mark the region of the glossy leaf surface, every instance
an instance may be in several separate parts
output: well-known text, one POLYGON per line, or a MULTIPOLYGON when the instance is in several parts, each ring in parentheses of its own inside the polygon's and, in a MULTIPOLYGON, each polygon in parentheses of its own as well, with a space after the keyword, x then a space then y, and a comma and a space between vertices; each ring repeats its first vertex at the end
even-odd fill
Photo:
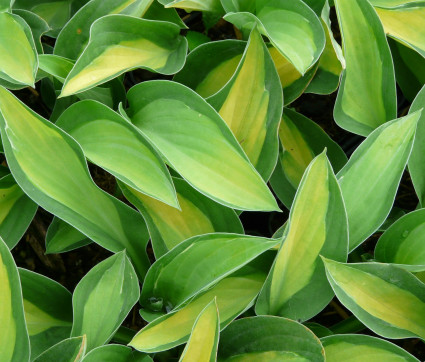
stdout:
POLYGON ((340 188, 325 154, 324 152, 313 160, 304 175, 296 195, 294 203, 289 216, 288 230, 256 304, 256 314, 278 315, 301 321, 309 319, 318 313, 329 303, 333 296, 333 292, 327 280, 324 268, 319 256, 328 256, 335 260, 346 261, 348 245, 348 228, 345 210, 340 188))
POLYGON ((73 304, 74 316, 71 336, 87 335, 87 350, 89 351, 94 348, 107 343, 121 324, 136 302, 139 296, 139 289, 137 277, 133 268, 124 251, 112 256, 100 263, 90 270, 84 278, 80 281, 75 290, 73 296, 73 304))
POLYGON ((129 115, 133 123, 158 149, 164 156, 169 164, 196 189, 216 201, 230 207, 243 210, 258 210, 269 211, 278 209, 274 198, 260 176, 249 162, 245 154, 223 120, 213 108, 209 105, 198 95, 189 89, 176 83, 161 81, 152 81, 143 83, 132 88, 128 94, 130 106, 129 115))

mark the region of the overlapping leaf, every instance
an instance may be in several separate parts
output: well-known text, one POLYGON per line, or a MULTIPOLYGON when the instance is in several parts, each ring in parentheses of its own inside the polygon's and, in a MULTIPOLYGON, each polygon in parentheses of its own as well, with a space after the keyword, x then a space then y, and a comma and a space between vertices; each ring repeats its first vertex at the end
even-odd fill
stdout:
POLYGON ((313 65, 317 61, 325 46, 325 36, 322 25, 316 15, 305 3, 300 0, 294 0, 290 2, 283 0, 257 0, 255 3, 255 15, 245 11, 252 11, 253 6, 240 5, 239 9, 244 9, 239 13, 232 12, 225 15, 225 19, 245 31, 251 28, 253 24, 258 24, 260 31, 269 38, 271 42, 279 51, 282 55, 288 59, 301 74, 305 74, 313 65))
POLYGON ((227 277, 221 281, 208 291, 196 297, 188 304, 179 310, 160 317, 150 323, 140 331, 132 340, 129 345, 138 350, 150 353, 169 349, 184 343, 188 340, 194 323, 198 315, 213 298, 216 298, 220 319, 220 329, 225 328, 230 322, 253 304, 254 299, 257 295, 265 279, 265 275, 261 273, 253 273, 244 275, 227 277))
POLYGON ((319 155, 326 148, 328 157, 336 173, 347 163, 347 158, 343 151, 316 123, 296 112, 285 107, 279 129, 279 137, 281 146, 277 165, 271 178, 270 182, 275 193, 288 209, 291 207, 297 189, 305 170, 315 156, 319 155))
POLYGON ((145 354, 140 353, 135 351, 128 347, 122 345, 108 344, 94 349, 87 353, 84 358, 84 362, 97 362, 101 361, 108 362, 153 362, 152 358, 145 354))
POLYGON ((365 136, 385 122, 396 118, 396 94, 394 70, 390 51, 383 28, 378 17, 371 4, 366 0, 334 0, 342 36, 346 66, 343 72, 334 111, 334 117, 339 126, 352 132, 365 136))
POLYGON ((148 238, 147 230, 141 215, 111 196, 100 190, 91 179, 80 147, 75 140, 51 123, 42 118, 25 106, 4 89, 0 87, 0 123, 2 139, 9 167, 22 189, 38 204, 75 227, 92 239, 111 251, 119 251, 126 248, 134 263, 139 276, 143 276, 149 265, 145 249, 148 238))
POLYGON ((16 183, 11 174, 0 179, 0 236, 6 243, 11 250, 18 242, 28 227, 37 209, 37 205, 30 199, 28 197, 16 183))
POLYGON ((341 188, 348 216, 349 228, 350 251, 356 248, 384 222, 391 209, 397 189, 412 147, 417 122, 420 116, 420 111, 385 124, 374 131, 369 136, 355 151, 348 162, 337 175, 341 188))
POLYGON ((167 205, 159 201, 145 195, 127 186, 120 184, 124 194, 129 201, 135 205, 142 214, 147 224, 151 238, 153 248, 156 258, 158 258, 177 245, 181 242, 193 236, 215 232, 244 233, 243 228, 239 219, 234 211, 219 204, 202 195, 190 186, 184 180, 177 178, 172 178, 177 191, 177 197, 180 210, 167 205))
POLYGON ((240 146, 223 120, 213 108, 209 105, 198 95, 189 89, 177 83, 162 81, 150 81, 135 86, 128 92, 128 99, 130 104, 129 115, 133 123, 154 145, 164 156, 167 162, 171 166, 194 187, 207 196, 218 202, 230 207, 243 210, 255 210, 270 211, 278 209, 275 199, 266 185, 249 161, 240 146))
POLYGON ((26 86, 34 86, 35 78, 38 64, 38 60, 35 46, 31 30, 22 18, 16 15, 5 12, 0 12, 0 52, 2 55, 0 58, 0 78, 3 84, 8 86, 11 85, 16 88, 22 88, 26 86))
POLYGON ((55 123, 79 143, 88 159, 138 191, 153 197, 174 207, 178 207, 174 187, 169 172, 156 151, 143 137, 138 130, 127 121, 109 108, 99 103, 88 100, 77 103, 66 109, 55 123))
POLYGON ((280 119, 283 102, 281 86, 271 57, 256 27, 251 33, 245 52, 233 76, 220 91, 207 100, 226 122, 250 160, 265 180, 269 178, 275 166, 278 153, 277 129, 280 119))
POLYGON ((137 277, 133 268, 124 251, 112 256, 100 263, 90 270, 88 274, 81 280, 75 289, 73 296, 73 307, 74 315, 71 336, 73 337, 83 335, 87 335, 87 350, 89 351, 108 342, 121 324, 136 302, 139 296, 139 289, 137 277))
POLYGON ((214 233, 191 238, 181 243, 154 263, 145 278, 140 299, 142 307, 155 311, 162 310, 169 311, 180 306, 185 302, 200 292, 210 287, 233 272, 239 269, 276 244, 276 240, 257 237, 233 234, 214 233))
POLYGON ((61 285, 54 281, 40 274, 35 273, 25 269, 19 269, 20 279, 21 279, 25 317, 31 344, 31 360, 35 359, 39 355, 46 350, 69 336, 71 331, 72 323, 72 297, 70 292, 61 285))
POLYGON ((329 260, 324 260, 328 278, 339 300, 366 326, 376 333, 387 338, 405 338, 416 337, 425 338, 425 285, 410 273, 393 265, 374 263, 344 264, 329 260))
POLYGON ((245 318, 232 322, 221 334, 218 358, 219 361, 248 361, 252 360, 265 361, 291 360, 300 361, 325 361, 324 354, 324 350, 318 338, 306 327, 294 321, 284 318, 269 316, 259 316, 257 317, 245 318))
POLYGON ((199 361, 214 362, 217 358, 217 351, 219 332, 220 331, 219 326, 220 326, 216 299, 209 303, 196 319, 192 332, 185 348, 180 358, 181 362, 199 361))
POLYGON ((187 40, 179 35, 180 27, 171 23, 146 20, 124 15, 109 15, 96 20, 90 29, 90 38, 87 46, 66 78, 61 94, 62 97, 81 92, 112 79, 129 70, 142 67, 164 74, 173 74, 181 69, 185 60, 187 48, 187 40))
POLYGON ((417 362, 418 360, 406 351, 396 345, 384 340, 370 336, 362 335, 347 334, 345 335, 338 335, 322 338, 321 341, 325 349, 326 361, 330 362, 351 361, 362 361, 366 362, 385 361, 399 361, 417 362))
POLYGON ((60 360, 64 362, 78 362, 82 361, 86 351, 87 344, 87 340, 85 336, 81 336, 77 337, 73 337, 65 339, 47 350, 37 357, 33 362, 45 362, 58 361, 60 360))
POLYGON ((379 240, 375 250, 375 257, 378 261, 395 264, 407 270, 416 272, 425 270, 425 209, 421 209, 410 213, 400 218, 386 230, 379 240))
POLYGON ((336 260, 346 261, 348 246, 348 230, 347 219, 340 189, 335 176, 325 154, 323 153, 313 160, 307 169, 300 184, 289 218, 288 230, 256 304, 256 313, 282 316, 301 321, 309 319, 322 310, 334 296, 327 280, 324 268, 319 255, 328 256, 336 260))
POLYGON ((19 274, 16 265, 8 248, 4 242, 0 237, 0 326, 0 343, 1 347, 0 352, 0 360, 5 361, 19 362, 29 360, 30 354, 30 346, 24 314, 19 274))

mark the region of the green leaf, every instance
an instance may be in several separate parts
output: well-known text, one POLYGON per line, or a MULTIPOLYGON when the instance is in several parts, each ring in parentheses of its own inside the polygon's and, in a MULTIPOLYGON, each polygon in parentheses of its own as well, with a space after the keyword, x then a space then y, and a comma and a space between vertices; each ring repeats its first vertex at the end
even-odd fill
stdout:
POLYGON ((5 12, 9 11, 13 4, 14 0, 0 0, 0 12, 5 12))
POLYGON ((391 9, 378 7, 374 7, 381 21, 385 31, 389 36, 415 50, 425 58, 425 31, 422 25, 425 20, 425 4, 420 1, 410 1, 403 6, 399 6, 391 9))
POLYGON ((210 287, 233 272, 239 269, 276 244, 277 240, 257 237, 233 234, 214 233, 191 238, 181 243, 154 263, 145 278, 140 299, 142 307, 155 311, 163 309, 167 312, 180 306, 185 302, 200 292, 210 287))
POLYGON ((407 214, 402 217, 389 227, 380 238, 375 249, 375 259, 382 262, 396 264, 404 269, 414 272, 425 271, 425 220, 424 222, 425 209, 421 209, 407 214))
POLYGON ((289 2, 284 0, 257 0, 255 6, 255 16, 249 13, 244 12, 238 13, 229 13, 225 15, 224 19, 234 24, 243 30, 252 28, 252 24, 258 24, 261 33, 269 38, 274 47, 295 66, 299 73, 304 75, 313 65, 319 58, 325 46, 325 36, 322 25, 314 12, 301 0, 293 0, 289 2))
POLYGON ((18 362, 29 360, 30 352, 30 346, 27 328, 25 320, 20 280, 17 268, 12 256, 7 246, 0 237, 0 294, 1 298, 0 309, 0 323, 1 327, 0 332, 0 360, 18 362))
POLYGON ((173 74, 181 69, 185 60, 187 49, 187 42, 184 37, 179 35, 180 27, 171 23, 145 20, 125 15, 107 15, 95 21, 90 29, 90 37, 89 42, 66 79, 60 96, 63 97, 84 91, 118 76, 129 70, 142 67, 163 74, 173 74))
POLYGON ((241 276, 231 276, 222 280, 212 288, 200 295, 194 298, 191 302, 180 309, 158 318, 142 329, 132 340, 129 345, 138 350, 150 353, 169 349, 184 343, 188 340, 192 330, 193 325, 198 315, 215 296, 220 316, 220 330, 224 328, 235 318, 251 306, 260 289, 265 278, 265 274, 255 273, 241 276))
MULTIPOLYGON (((420 118, 419 118, 412 151, 408 163, 408 168, 416 193, 418 196, 420 205, 425 207, 425 171, 423 166, 425 161, 425 112, 422 112, 420 118)), ((409 113, 410 114, 422 109, 425 108, 425 85, 417 95, 410 108, 409 113)))
POLYGON ((341 188, 347 212, 349 225, 350 252, 358 246, 378 228, 384 222, 392 207, 398 186, 411 151, 417 123, 420 116, 420 111, 384 124, 370 134, 367 138, 355 151, 348 162, 337 175, 341 188))
POLYGON ((18 100, 4 88, 0 88, 0 128, 7 161, 12 173, 22 189, 40 206, 67 222, 104 247, 114 252, 126 249, 134 264, 139 276, 143 277, 149 265, 145 247, 148 240, 148 233, 141 215, 129 207, 98 188, 90 177, 82 150, 76 141, 56 126, 36 114, 18 100))
POLYGON ((154 0, 151 4, 147 10, 143 15, 143 19, 165 21, 173 23, 177 25, 182 29, 188 29, 188 28, 178 14, 175 8, 166 8, 156 0, 154 0))
POLYGON ((220 0, 159 0, 159 2, 167 8, 171 7, 183 9, 189 12, 194 11, 211 12, 222 13, 223 9, 220 0))
POLYGON ((218 357, 218 361, 284 361, 289 360, 311 362, 325 361, 324 354, 324 350, 318 338, 307 328, 301 324, 289 319, 271 316, 257 316, 259 317, 243 318, 231 323, 221 334, 218 357))
POLYGON ((64 0, 16 0, 14 4, 14 9, 23 9, 31 12, 42 19, 47 23, 49 27, 52 31, 47 35, 51 36, 56 37, 59 31, 67 22, 70 18, 71 14, 71 6, 70 1, 64 0))
POLYGON ((244 233, 242 225, 238 217, 234 211, 215 202, 199 193, 183 180, 178 178, 172 178, 177 191, 177 197, 180 210, 172 207, 145 195, 127 186, 120 184, 122 190, 127 199, 141 212, 147 224, 151 237, 152 245, 156 258, 158 258, 177 245, 181 242, 193 236, 217 232, 244 233))
POLYGON ((60 284, 42 275, 20 268, 19 271, 22 288, 25 317, 31 344, 31 361, 38 356, 44 351, 66 338, 70 335, 72 324, 72 297, 70 292, 60 284))
POLYGON ((251 162, 256 168, 264 180, 268 180, 275 166, 278 153, 278 146, 277 131, 281 115, 283 100, 282 91, 278 76, 271 57, 257 29, 255 27, 251 34, 242 58, 233 76, 220 91, 207 100, 218 112, 230 128, 251 162))
POLYGON ((315 156, 319 155, 326 148, 328 157, 336 173, 347 163, 347 158, 345 154, 338 144, 331 139, 317 124, 300 114, 288 108, 284 108, 283 115, 279 129, 279 136, 281 145, 278 162, 270 181, 273 190, 288 209, 290 208, 302 177, 307 167, 315 156))
POLYGON ((334 294, 327 280, 323 264, 320 259, 319 254, 341 261, 346 261, 348 245, 348 225, 340 187, 324 152, 314 159, 306 170, 297 192, 289 218, 288 230, 256 304, 256 314, 277 315, 301 321, 307 320, 319 313, 330 301, 334 294))
POLYGON ((153 0, 91 0, 84 5, 71 19, 63 28, 59 34, 54 47, 54 54, 59 55, 74 60, 78 58, 89 40, 90 33, 90 29, 94 21, 110 14, 127 14, 137 17, 143 15, 149 7, 153 0))
POLYGON ((329 94, 334 92, 338 87, 342 70, 345 65, 345 60, 343 57, 341 48, 334 38, 331 27, 330 16, 329 17, 330 8, 327 0, 321 14, 321 22, 324 29, 325 30, 326 44, 323 52, 318 63, 318 69, 313 79, 307 88, 305 92, 319 94, 329 94))
POLYGON ((12 175, 9 174, 0 179, 0 236, 6 243, 10 250, 17 244, 27 229, 33 218, 37 210, 37 206, 22 190, 16 183, 12 175))
POLYGON ((129 115, 133 123, 158 149, 164 156, 168 164, 172 167, 196 189, 205 195, 226 206, 242 210, 250 210, 273 211, 278 209, 275 199, 266 185, 249 161, 228 127, 216 111, 194 92, 180 84, 166 81, 149 81, 135 86, 128 92, 128 99, 130 104, 129 115))
POLYGON ((71 136, 79 143, 88 159, 93 163, 103 168, 117 178, 138 191, 153 197, 174 207, 178 207, 176 193, 168 170, 155 149, 149 144, 135 127, 125 119, 106 106, 94 101, 88 100, 79 102, 67 108, 57 120, 56 125, 61 128, 71 136))
POLYGON ((214 362, 217 358, 217 350, 220 327, 217 304, 215 299, 214 299, 201 311, 194 324, 190 337, 184 350, 179 360, 180 362, 201 361, 207 361, 214 362))
POLYGON ((54 361, 73 362, 78 362, 82 361, 86 351, 87 341, 85 334, 84 336, 75 337, 66 339, 58 343, 40 355, 33 362, 50 362, 54 361))
POLYGON ((354 314, 360 321, 377 334, 390 339, 417 337, 425 338, 425 285, 410 273, 393 265, 387 264, 372 263, 344 264, 323 258, 328 278, 340 302, 354 314))
POLYGON ((80 247, 87 245, 93 242, 78 230, 72 226, 60 219, 56 217, 54 217, 47 231, 46 236, 46 254, 50 254, 61 253, 73 250, 80 247))
POLYGON ((74 65, 74 62, 66 58, 57 55, 51 54, 40 54, 39 57, 39 69, 48 74, 52 76, 62 83, 63 83, 74 65))
POLYGON ((108 345, 101 346, 94 349, 87 353, 84 358, 84 362, 131 362, 154 362, 148 355, 137 352, 128 347, 121 345, 108 344, 108 345))
POLYGON ((352 361, 374 362, 377 361, 405 361, 411 362, 420 361, 398 346, 387 341, 371 336, 350 334, 348 335, 336 335, 322 338, 321 341, 325 349, 326 361, 329 362, 352 361))
POLYGON ((25 22, 22 18, 16 15, 4 12, 0 12, 0 52, 2 55, 0 58, 0 78, 10 83, 16 84, 23 87, 27 85, 34 87, 35 78, 38 64, 38 60, 35 46, 30 27, 25 22))
POLYGON ((132 265, 123 251, 112 256, 98 264, 88 272, 78 284, 75 289, 73 296, 73 306, 74 316, 71 336, 78 336, 83 334, 87 336, 87 350, 89 351, 108 342, 112 337, 138 299, 139 295, 139 287, 137 277, 132 265))
POLYGON ((334 0, 343 41, 344 56, 346 61, 346 67, 342 74, 342 78, 334 110, 334 118, 338 125, 351 132, 365 136, 385 122, 396 118, 396 94, 394 70, 390 51, 383 28, 375 11, 367 0, 334 0))
POLYGON ((406 98, 411 102, 412 102, 425 83, 425 58, 415 51, 392 39, 388 39, 390 46, 395 68, 397 82, 406 98))
POLYGON ((43 54, 43 47, 41 41, 41 36, 48 32, 50 29, 49 25, 39 16, 32 12, 25 10, 13 10, 13 13, 19 16, 27 23, 31 30, 36 49, 38 54, 43 54))

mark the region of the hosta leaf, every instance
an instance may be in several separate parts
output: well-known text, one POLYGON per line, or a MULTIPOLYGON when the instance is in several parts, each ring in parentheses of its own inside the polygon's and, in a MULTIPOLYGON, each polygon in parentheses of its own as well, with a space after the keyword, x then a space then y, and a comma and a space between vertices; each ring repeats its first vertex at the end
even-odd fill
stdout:
POLYGON ((39 57, 39 69, 52 76, 62 83, 63 83, 74 65, 74 62, 66 58, 57 55, 51 54, 40 54, 39 57))
POLYGON ((313 11, 301 0, 293 0, 289 2, 284 0, 257 0, 255 6, 255 16, 249 13, 244 12, 240 13, 228 13, 224 18, 238 27, 246 29, 257 23, 261 32, 270 39, 271 43, 278 49, 280 53, 288 59, 301 74, 305 74, 318 59, 324 48, 325 44, 325 37, 324 32, 319 20, 313 11))
POLYGON ((193 236, 215 232, 244 233, 243 228, 239 219, 235 212, 231 209, 223 206, 202 195, 194 189, 183 180, 178 178, 173 178, 173 182, 176 188, 178 202, 180 206, 180 210, 167 205, 159 201, 145 195, 129 187, 120 184, 124 194, 129 201, 138 208, 144 217, 148 227, 151 238, 153 248, 156 258, 158 258, 177 245, 181 242, 193 236))
POLYGON ((343 41, 344 56, 346 61, 346 67, 342 74, 342 78, 334 110, 334 117, 339 126, 351 132, 365 136, 385 122, 396 118, 396 95, 394 71, 391 55, 384 31, 378 17, 371 4, 366 0, 334 0, 343 41))
POLYGON ((87 335, 87 350, 89 351, 94 348, 107 343, 121 324, 136 302, 139 296, 139 289, 137 277, 133 268, 124 251, 116 254, 103 261, 90 270, 84 278, 79 283, 75 289, 73 296, 73 306, 74 316, 71 336, 87 335))
MULTIPOLYGON (((418 122, 416 133, 411 155, 408 162, 408 166, 414 188, 419 199, 419 203, 422 207, 425 206, 425 171, 423 166, 425 161, 425 112, 422 112, 418 122)), ((412 113, 425 108, 425 87, 424 85, 414 100, 410 108, 409 113, 412 113)))
POLYGON ((235 318, 245 310, 251 306, 263 283, 265 278, 264 274, 257 273, 240 276, 232 276, 225 278, 208 291, 196 297, 188 304, 176 311, 158 318, 142 329, 132 340, 129 345, 138 350, 151 353, 169 349, 184 343, 189 339, 194 322, 199 314, 212 299, 216 297, 216 302, 218 307, 220 319, 220 329, 224 328, 235 318))
POLYGON ((154 362, 148 355, 135 351, 128 347, 121 345, 108 344, 94 349, 87 353, 84 358, 84 362, 131 362, 154 362))
POLYGON ((279 198, 289 210, 291 206, 300 181, 307 167, 315 156, 319 155, 326 148, 328 157, 336 173, 347 163, 347 158, 340 146, 336 143, 314 122, 300 114, 290 109, 284 108, 283 115, 280 125, 279 134, 281 145, 278 162, 270 181, 273 189, 279 198))
POLYGON ((219 361, 284 361, 289 360, 300 361, 325 361, 324 354, 324 350, 319 340, 309 329, 297 322, 284 318, 269 316, 257 316, 259 317, 243 318, 232 322, 221 334, 218 358, 219 361))
POLYGON ((47 231, 46 236, 46 254, 57 253, 61 253, 73 250, 80 247, 87 245, 92 241, 88 238, 78 230, 72 226, 58 218, 54 217, 47 231))
POLYGON ((206 43, 198 47, 189 54, 185 64, 181 71, 175 75, 174 80, 187 86, 195 91, 205 99, 215 94, 224 87, 227 82, 231 79, 237 68, 242 58, 246 46, 246 42, 238 40, 230 39, 226 40, 206 43))
POLYGON ((0 239, 0 336, 0 360, 18 362, 29 360, 30 352, 30 346, 24 313, 20 280, 17 268, 12 256, 7 246, 1 238, 0 239))
POLYGON ((39 16, 29 11, 25 10, 13 10, 13 13, 19 16, 27 23, 31 30, 33 38, 37 53, 41 54, 44 53, 43 48, 41 41, 41 36, 48 32, 50 29, 49 25, 39 16))
POLYGON ((94 21, 108 14, 117 14, 121 13, 136 16, 140 16, 144 14, 152 2, 152 0, 91 0, 82 7, 63 28, 59 34, 54 47, 54 54, 62 56, 71 59, 76 60, 79 56, 88 42, 90 33, 90 29, 94 21))
MULTIPOLYGON (((246 42, 232 39, 207 43, 198 47, 189 54, 184 67, 174 78, 174 80, 189 87, 205 98, 211 97, 224 87, 234 74, 240 62, 246 47, 246 42)), ((283 90, 285 104, 290 103, 300 96, 311 80, 317 68, 314 66, 303 77, 286 58, 282 56, 276 48, 269 46, 268 48, 276 69, 278 73, 283 90)))
POLYGON ((72 136, 81 146, 88 159, 138 191, 160 200, 174 207, 178 207, 175 191, 169 172, 156 151, 143 137, 137 129, 126 120, 106 106, 94 101, 87 100, 76 103, 65 110, 56 122, 57 126, 72 136))
POLYGON ((405 6, 401 6, 392 9, 376 7, 374 7, 383 25, 385 31, 388 35, 420 53, 425 58, 425 31, 423 26, 425 19, 425 4, 419 1, 407 3, 405 6))
POLYGON ((336 335, 322 338, 321 341, 325 349, 326 361, 331 362, 349 361, 353 362, 358 361, 368 362, 383 361, 393 362, 400 361, 417 362, 418 360, 410 354, 398 346, 387 341, 371 336, 350 334, 352 335, 336 335))
POLYGON ((166 7, 171 7, 183 9, 187 11, 217 12, 219 13, 223 12, 223 9, 220 0, 159 0, 160 3, 166 7))
POLYGON ((214 362, 217 358, 217 350, 220 327, 217 305, 216 300, 211 301, 199 315, 196 320, 189 339, 179 361, 184 362, 197 361, 202 362, 200 361, 214 362))
POLYGON ((0 179, 0 236, 6 243, 11 250, 18 242, 27 229, 34 216, 38 206, 30 199, 25 194, 22 190, 16 183, 12 175, 7 175, 0 179))
POLYGON ((252 163, 265 180, 269 178, 275 166, 278 153, 278 145, 277 132, 283 104, 282 90, 277 73, 270 55, 257 29, 255 27, 251 34, 244 54, 234 75, 222 89, 208 100, 226 122, 252 163))
POLYGON ((375 253, 375 259, 382 262, 395 264, 409 271, 425 271, 425 209, 415 211, 403 216, 388 228, 380 238, 376 246, 375 253))
POLYGON ((187 300, 216 283, 233 272, 239 269, 264 252, 274 246, 277 242, 276 240, 257 237, 233 234, 224 234, 216 233, 191 238, 181 243, 154 263, 145 278, 140 299, 142 307, 155 311, 163 309, 169 311, 178 307, 187 300))
POLYGON ((420 1, 422 0, 369 0, 370 3, 374 6, 376 6, 384 8, 394 8, 405 5, 409 3, 421 2, 420 1))
POLYGON ((393 265, 375 263, 343 264, 328 259, 324 259, 328 279, 341 303, 351 311, 360 321, 377 334, 387 338, 401 338, 418 337, 425 338, 425 285, 410 273, 393 265))
POLYGON ((89 42, 66 79, 61 93, 62 97, 81 92, 103 83, 129 70, 141 67, 164 74, 173 74, 181 69, 185 60, 187 49, 187 41, 179 35, 180 27, 171 23, 146 20, 124 15, 109 15, 96 20, 90 29, 90 37, 89 42))
POLYGON ((329 94, 335 91, 339 85, 340 77, 343 68, 342 63, 345 67, 345 61, 342 56, 342 51, 339 45, 335 40, 332 33, 329 15, 330 9, 327 0, 321 14, 321 22, 324 29, 325 30, 326 44, 323 52, 318 63, 318 69, 313 79, 306 90, 306 92, 320 94, 329 94))
POLYGON ((402 91, 404 96, 411 102, 412 102, 425 83, 425 58, 412 49, 392 39, 388 39, 394 63, 397 82, 402 91))
POLYGON ((31 12, 35 14, 39 17, 43 19, 54 32, 50 32, 49 35, 56 36, 58 32, 66 23, 70 19, 71 13, 71 6, 70 1, 64 0, 15 0, 14 5, 14 9, 23 9, 31 12))
POLYGON ((25 269, 19 269, 22 288, 25 317, 31 344, 31 361, 44 351, 66 338, 70 335, 72 324, 72 297, 70 292, 58 283, 40 274, 35 273, 25 269))
POLYGON ((353 250, 375 231, 385 220, 391 209, 397 189, 411 150, 417 122, 420 116, 420 111, 402 118, 386 123, 371 133, 367 138, 355 151, 348 162, 337 175, 341 188, 347 212, 349 227, 349 251, 353 250))
POLYGON ((128 99, 130 104, 129 115, 133 123, 158 149, 164 156, 169 164, 194 187, 205 195, 226 206, 242 210, 258 210, 267 211, 278 210, 275 199, 260 176, 249 162, 245 154, 223 120, 213 108, 209 105, 198 95, 189 89, 177 83, 165 81, 149 81, 135 86, 128 92, 128 99))
POLYGON ((25 22, 23 19, 16 15, 4 12, 0 13, 0 52, 2 55, 0 58, 0 78, 8 82, 24 86, 34 86, 35 79, 38 63, 37 55, 35 46, 30 27, 25 22))
POLYGON ((325 2, 328 0, 303 0, 319 17, 321 13, 325 5, 325 2))
POLYGON ((0 0, 0 11, 3 12, 9 11, 11 7, 13 4, 14 0, 0 0))
POLYGON ((333 292, 327 280, 323 264, 320 259, 319 254, 341 261, 346 261, 348 245, 348 224, 343 201, 337 180, 324 152, 313 160, 307 169, 299 186, 289 218, 288 231, 256 304, 256 313, 282 316, 301 321, 307 320, 317 314, 329 303, 333 296, 333 292))
POLYGON ((82 361, 85 353, 86 352, 87 342, 86 336, 75 337, 66 339, 58 343, 40 355, 33 362, 50 362, 54 361, 73 362, 78 362, 82 361))
POLYGON ((38 204, 48 211, 61 218, 104 247, 115 252, 126 248, 140 276, 144 276, 149 264, 145 249, 148 238, 147 230, 141 215, 124 204, 98 188, 90 177, 83 153, 77 142, 57 127, 32 111, 3 88, 0 88, 0 122, 1 134, 7 160, 12 173, 22 189, 38 204))

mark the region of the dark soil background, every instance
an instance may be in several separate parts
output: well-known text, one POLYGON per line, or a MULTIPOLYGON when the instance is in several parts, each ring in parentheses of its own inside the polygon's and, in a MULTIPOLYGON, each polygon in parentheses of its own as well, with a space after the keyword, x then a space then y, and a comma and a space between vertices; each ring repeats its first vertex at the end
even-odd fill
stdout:
MULTIPOLYGON (((17 246, 13 249, 12 253, 18 266, 31 270, 49 277, 63 285, 72 292, 79 281, 92 267, 112 254, 94 243, 68 253, 45 255, 45 238, 47 229, 53 217, 49 212, 39 208, 29 228, 17 246)), ((324 129, 329 136, 341 146, 349 157, 364 138, 345 131, 336 125, 332 116, 336 93, 329 96, 322 96, 311 94, 304 94, 291 105, 299 112, 313 120, 324 129)), ((274 213, 245 212, 240 216, 247 234, 270 237, 288 218, 288 212, 281 203, 282 213, 274 213)), ((180 11, 181 17, 192 30, 205 33, 213 40, 220 40, 238 37, 232 25, 222 20, 206 32, 201 13, 194 12, 190 14, 180 11)), ((351 313, 342 306, 336 298, 322 312, 311 321, 319 323, 326 327, 331 327, 340 322, 349 323, 351 313)), ((407 171, 403 177, 394 205, 407 211, 412 211, 416 208, 418 201, 407 171)), ((28 88, 14 92, 21 100, 45 118, 49 118, 50 113, 49 106, 45 105, 40 94, 40 81, 35 90, 28 88)), ((116 187, 115 178, 98 167, 90 164, 90 172, 97 185, 109 193, 114 194, 116 187)), ((375 233, 350 257, 350 261, 364 261, 372 258, 375 245, 381 233, 375 233)), ((425 344, 418 339, 391 340, 421 360, 425 360, 425 344)), ((173 78, 150 73, 144 70, 136 70, 125 76, 125 85, 127 89, 139 82, 152 79, 169 79, 173 78)), ((125 326, 137 331, 146 324, 139 315, 137 304, 124 322, 125 326)), ((410 105, 399 91, 399 115, 405 115, 410 105)), ((173 360, 172 353, 164 353, 158 360, 173 360)), ((0 153, 0 164, 6 165, 4 155, 0 153)), ((373 335, 368 329, 361 332, 373 335)), ((45 39, 47 43, 52 43, 52 39, 45 39)), ((333 24, 337 23, 333 13, 333 24)), ((153 262, 153 252, 151 256, 153 262)))

